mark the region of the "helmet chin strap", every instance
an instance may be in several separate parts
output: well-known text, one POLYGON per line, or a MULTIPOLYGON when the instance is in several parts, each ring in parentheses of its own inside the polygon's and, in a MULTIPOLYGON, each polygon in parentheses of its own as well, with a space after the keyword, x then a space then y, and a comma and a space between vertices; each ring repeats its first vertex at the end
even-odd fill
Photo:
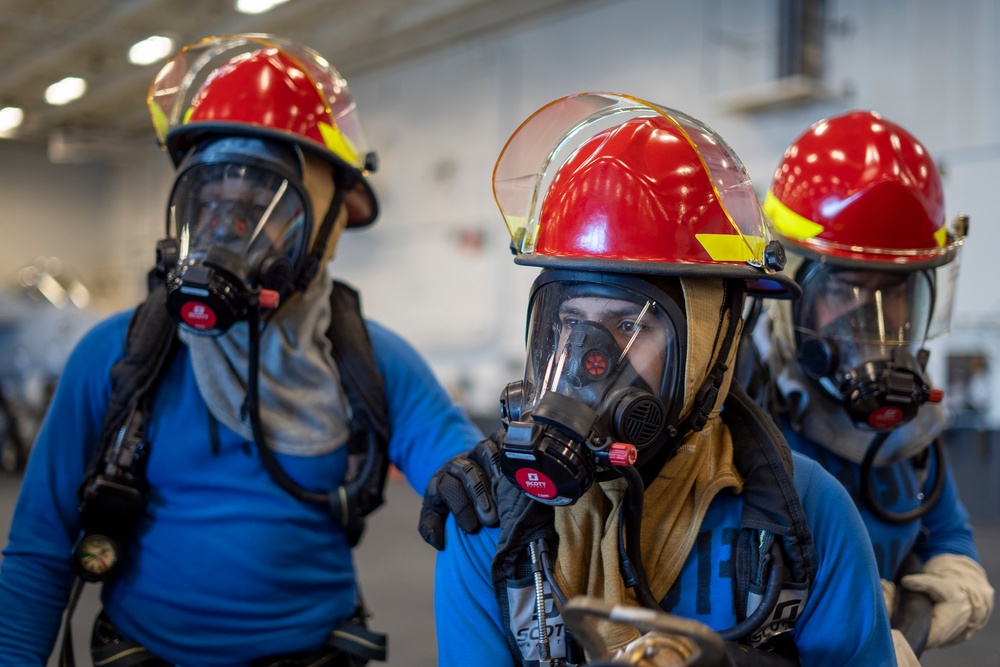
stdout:
POLYGON ((326 252, 329 239, 344 203, 346 192, 353 184, 353 179, 338 168, 334 173, 333 179, 335 188, 331 203, 319 228, 314 241, 295 286, 296 291, 304 291, 312 281, 323 262, 323 258, 326 252))

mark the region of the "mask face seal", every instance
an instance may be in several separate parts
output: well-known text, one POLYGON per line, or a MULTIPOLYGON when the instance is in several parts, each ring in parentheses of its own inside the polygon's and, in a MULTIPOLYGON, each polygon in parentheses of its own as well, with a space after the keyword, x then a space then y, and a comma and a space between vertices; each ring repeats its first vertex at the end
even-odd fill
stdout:
POLYGON ((877 431, 893 429, 913 419, 922 403, 941 401, 941 391, 930 387, 924 368, 929 354, 923 345, 934 333, 934 310, 943 304, 935 304, 935 277, 933 271, 921 270, 908 272, 863 270, 814 263, 804 267, 803 297, 792 306, 798 364, 804 373, 844 406, 854 423, 860 428, 877 431))
POLYGON ((294 151, 274 142, 239 138, 219 140, 184 162, 174 186, 168 210, 168 239, 174 246, 175 264, 167 269, 167 306, 176 322, 183 328, 194 333, 216 335, 225 332, 234 322, 244 319, 254 293, 259 293, 262 307, 275 307, 291 290, 307 254, 313 225, 310 201, 301 184, 301 166, 294 151))
POLYGON ((674 428, 682 396, 686 330, 682 307, 678 301, 645 281, 609 274, 582 274, 570 271, 544 272, 536 282, 529 309, 528 352, 524 381, 508 386, 501 402, 506 432, 500 463, 505 475, 535 499, 548 504, 561 505, 575 502, 603 471, 644 461, 664 443, 674 428))

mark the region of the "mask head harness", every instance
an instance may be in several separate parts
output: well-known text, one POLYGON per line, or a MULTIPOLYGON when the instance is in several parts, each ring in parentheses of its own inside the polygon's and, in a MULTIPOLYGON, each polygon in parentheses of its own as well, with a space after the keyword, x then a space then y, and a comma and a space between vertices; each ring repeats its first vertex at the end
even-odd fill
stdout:
POLYGON ((604 473, 614 474, 614 468, 644 462, 676 437, 684 385, 684 361, 686 357, 686 324, 682 298, 635 277, 568 270, 545 270, 534 283, 529 309, 528 354, 524 381, 509 384, 501 397, 501 413, 506 432, 500 459, 501 471, 530 496, 548 505, 572 504, 604 473))
POLYGON ((860 428, 876 431, 891 430, 913 419, 922 403, 941 401, 942 391, 930 386, 925 369, 929 353, 923 346, 934 309, 934 272, 921 270, 908 272, 862 271, 841 268, 806 258, 795 276, 803 288, 803 299, 791 304, 797 361, 804 374, 835 399, 841 402, 854 423, 860 428))
POLYGON ((202 141, 180 164, 167 211, 167 238, 158 242, 155 276, 167 284, 167 307, 177 325, 196 334, 217 335, 227 331, 235 322, 247 319, 249 308, 273 309, 292 292, 306 288, 319 269, 347 188, 347 170, 335 170, 335 193, 327 214, 316 232, 312 201, 303 184, 304 156, 294 144, 249 137, 224 137, 202 141))

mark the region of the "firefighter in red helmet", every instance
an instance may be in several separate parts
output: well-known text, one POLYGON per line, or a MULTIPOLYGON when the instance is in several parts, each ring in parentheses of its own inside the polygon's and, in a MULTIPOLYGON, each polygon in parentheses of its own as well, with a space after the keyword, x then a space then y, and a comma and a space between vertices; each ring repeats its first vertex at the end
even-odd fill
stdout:
POLYGON ((448 665, 472 654, 487 665, 594 663, 620 649, 631 656, 669 654, 663 638, 636 628, 601 622, 593 635, 570 623, 574 608, 587 598, 697 620, 726 639, 733 659, 759 659, 762 649, 799 656, 803 665, 883 664, 893 655, 887 617, 872 554, 854 555, 865 543, 864 527, 855 511, 828 513, 832 504, 851 505, 842 487, 812 461, 792 454, 770 420, 731 379, 746 295, 789 298, 799 291, 782 271, 783 251, 770 236, 746 171, 732 148, 705 123, 676 110, 617 93, 585 93, 555 100, 530 116, 509 139, 494 168, 494 196, 510 232, 516 264, 542 268, 530 290, 525 375, 502 392, 503 428, 467 455, 445 466, 427 488, 421 534, 439 549, 436 602, 439 655, 448 665), (462 490, 476 474, 490 480, 488 497, 495 500, 498 522, 484 520, 462 490), (864 622, 843 627, 847 611, 864 622))
MULTIPOLYGON (((341 75, 310 48, 270 34, 216 36, 187 46, 163 67, 151 86, 148 100, 158 138, 177 169, 167 208, 166 238, 159 242, 148 297, 139 307, 111 316, 84 336, 69 360, 29 463, 0 577, 0 665, 46 665, 66 605, 68 623, 83 582, 101 582, 101 611, 92 634, 92 655, 97 665, 358 666, 385 656, 385 636, 367 630, 352 555, 368 514, 380 505, 389 463, 397 465, 418 492, 444 462, 480 442, 482 434, 447 394, 421 357, 399 336, 363 316, 356 291, 327 272, 341 232, 373 223, 379 207, 368 177, 376 163, 364 140, 354 99, 341 75)), ((72 639, 66 625, 63 664, 72 664, 72 639)))
POLYGON ((928 149, 902 127, 872 111, 855 111, 817 122, 787 148, 775 174, 763 205, 788 253, 787 271, 802 288, 802 297, 792 304, 769 303, 769 317, 759 320, 754 337, 766 371, 759 399, 773 411, 793 449, 816 459, 842 482, 855 499, 868 529, 891 613, 896 608, 897 589, 926 593, 934 604, 929 635, 904 637, 899 627, 894 632, 900 664, 914 664, 922 648, 950 645, 968 638, 985 624, 991 612, 994 593, 979 562, 968 515, 959 498, 939 438, 946 422, 941 397, 927 373, 927 341, 948 332, 961 249, 969 223, 963 215, 950 230, 946 225, 942 180, 928 149))

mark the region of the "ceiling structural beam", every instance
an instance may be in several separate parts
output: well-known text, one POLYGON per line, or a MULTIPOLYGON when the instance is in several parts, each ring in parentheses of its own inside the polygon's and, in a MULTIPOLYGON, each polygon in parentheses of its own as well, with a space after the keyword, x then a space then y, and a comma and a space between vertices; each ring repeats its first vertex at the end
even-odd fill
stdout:
POLYGON ((137 16, 160 2, 160 0, 130 0, 115 4, 116 10, 104 18, 101 23, 93 25, 81 31, 72 38, 60 42, 59 46, 39 52, 35 57, 21 59, 20 64, 13 63, 0 70, 0 99, 8 89, 16 88, 46 69, 56 67, 70 59, 81 46, 94 42, 106 41, 110 29, 123 21, 137 16))

